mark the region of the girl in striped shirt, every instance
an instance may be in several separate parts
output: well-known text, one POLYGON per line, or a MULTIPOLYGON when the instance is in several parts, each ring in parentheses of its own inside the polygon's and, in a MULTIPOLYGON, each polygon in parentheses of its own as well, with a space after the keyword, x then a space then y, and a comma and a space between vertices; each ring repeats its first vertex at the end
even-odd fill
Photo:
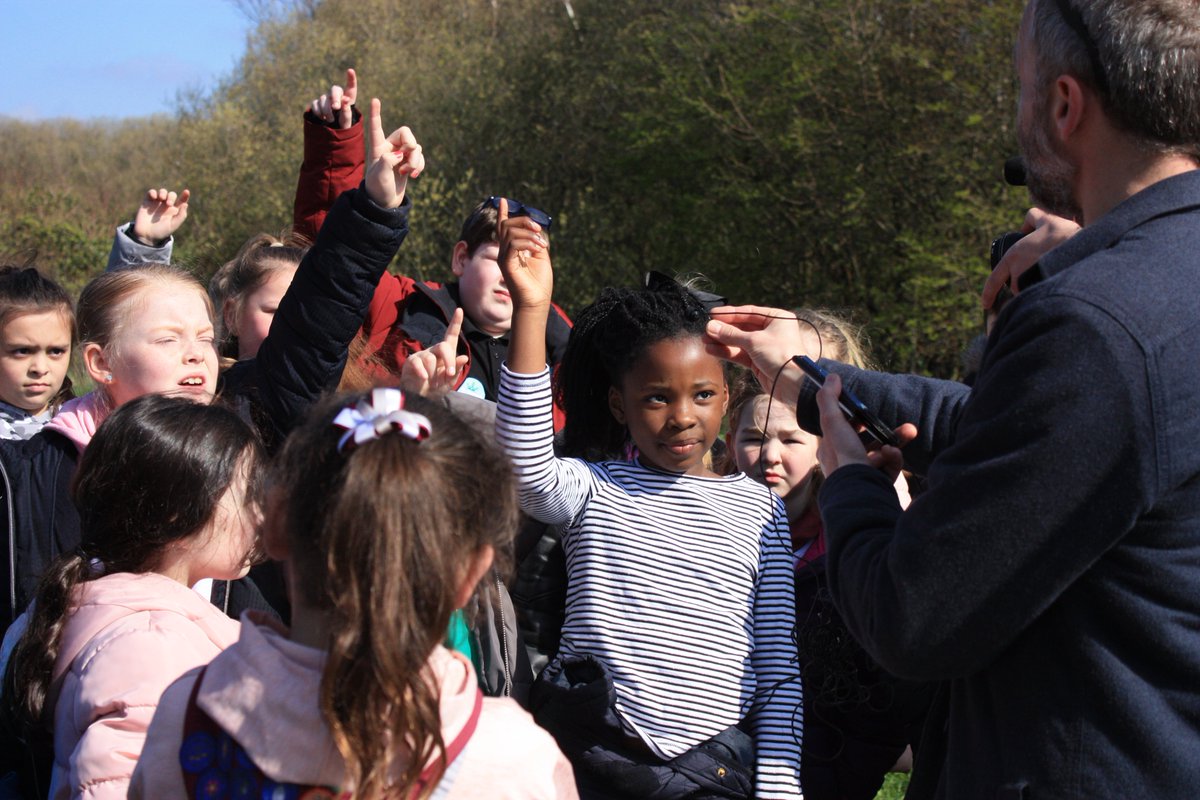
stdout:
POLYGON ((536 717, 573 761, 582 797, 800 797, 801 692, 793 638, 794 606, 788 524, 781 500, 744 475, 719 476, 704 459, 719 431, 729 398, 722 363, 704 349, 705 307, 678 283, 642 290, 607 289, 578 319, 559 371, 559 398, 567 416, 561 457, 555 455, 551 388, 544 344, 553 278, 547 243, 539 226, 527 217, 511 217, 501 207, 501 266, 514 308, 508 363, 502 370, 496 433, 515 464, 522 509, 537 519, 563 527, 568 576, 567 607, 559 654, 539 677, 530 701, 536 717))

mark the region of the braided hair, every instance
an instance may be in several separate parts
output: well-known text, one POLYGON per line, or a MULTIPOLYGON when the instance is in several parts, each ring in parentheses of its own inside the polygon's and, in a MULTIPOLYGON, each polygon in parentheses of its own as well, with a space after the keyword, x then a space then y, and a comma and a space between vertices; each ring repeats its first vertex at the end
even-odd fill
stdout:
POLYGON ((618 385, 650 345, 670 339, 703 336, 709 316, 705 305, 687 288, 673 280, 656 280, 647 288, 606 287, 596 300, 577 316, 557 377, 557 400, 567 419, 562 435, 561 454, 593 461, 622 458, 628 435, 625 426, 615 420, 609 408, 609 388, 618 385))

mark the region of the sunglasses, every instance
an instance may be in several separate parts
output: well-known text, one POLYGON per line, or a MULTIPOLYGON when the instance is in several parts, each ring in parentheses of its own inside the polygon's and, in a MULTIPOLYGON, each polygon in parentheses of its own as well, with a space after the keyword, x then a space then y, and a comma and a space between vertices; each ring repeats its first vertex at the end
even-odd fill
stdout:
MULTIPOLYGON (((510 217, 521 216, 527 216, 544 229, 549 229, 552 224, 552 217, 540 209, 525 205, 518 201, 507 197, 508 213, 510 217)), ((499 209, 501 197, 495 196, 490 196, 487 202, 494 209, 499 209)))

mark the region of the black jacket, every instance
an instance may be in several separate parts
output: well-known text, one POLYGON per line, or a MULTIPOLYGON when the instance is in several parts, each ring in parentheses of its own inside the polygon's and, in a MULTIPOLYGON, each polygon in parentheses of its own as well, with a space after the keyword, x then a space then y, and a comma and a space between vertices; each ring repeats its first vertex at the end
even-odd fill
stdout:
MULTIPOLYGON (((1036 271, 1044 278, 1006 304, 991 335, 974 389, 912 376, 889 376, 837 367, 849 389, 888 422, 915 421, 921 434, 904 449, 906 461, 927 475, 928 487, 902 514, 887 478, 863 465, 843 466, 825 480, 819 500, 827 534, 830 587, 849 628, 881 666, 900 676, 948 681, 945 761, 934 790, 938 798, 1192 798, 1200 781, 1200 591, 1200 377, 1195 346, 1200 333, 1200 170, 1165 179, 1131 197, 1042 258, 1036 271)), ((802 401, 801 424, 812 425, 812 406, 802 401)), ((914 782, 932 767, 917 755, 914 782)))
MULTIPOLYGON (((407 233, 408 197, 399 209, 385 209, 373 203, 362 188, 343 193, 331 210, 312 249, 307 253, 278 309, 269 334, 255 358, 236 363, 221 376, 218 399, 233 406, 259 430, 269 449, 275 450, 322 392, 335 388, 345 365, 349 344, 357 332, 376 285, 407 233)), ((29 603, 40 575, 52 559, 80 543, 79 517, 70 497, 70 486, 79 457, 75 445, 57 432, 43 431, 26 442, 0 441, 0 460, 4 475, 0 521, 5 531, 3 554, 5 598, 0 615, 0 634, 29 603)), ((268 601, 276 609, 287 611, 281 585, 268 585, 260 579, 273 577, 256 572, 268 601)), ((241 598, 235 586, 228 611, 258 604, 252 594, 241 598)))

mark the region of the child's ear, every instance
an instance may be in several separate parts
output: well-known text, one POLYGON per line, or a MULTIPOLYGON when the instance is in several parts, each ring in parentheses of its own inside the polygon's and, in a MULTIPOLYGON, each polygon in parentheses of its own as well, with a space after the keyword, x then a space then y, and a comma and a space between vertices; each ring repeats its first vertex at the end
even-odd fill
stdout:
POLYGON ((111 380, 111 366, 110 361, 101 345, 94 343, 88 343, 83 347, 82 356, 85 369, 89 376, 96 385, 107 385, 111 380))
POLYGON ((455 603, 455 608, 463 608, 469 601, 477 585, 492 564, 494 557, 494 548, 490 545, 484 545, 476 554, 469 567, 463 583, 459 588, 455 603))
POLYGON ((284 523, 285 512, 283 491, 277 487, 268 491, 264 500, 263 519, 260 533, 264 550, 271 559, 284 562, 290 558, 290 543, 287 536, 284 523))
POLYGON ((455 276, 461 277, 465 270, 466 263, 469 259, 468 246, 465 241, 458 241, 454 247, 452 257, 452 271, 455 276))
POLYGON ((623 407, 623 399, 618 389, 614 386, 610 386, 608 393, 608 403, 610 412, 616 421, 622 425, 626 424, 625 415, 623 407))

